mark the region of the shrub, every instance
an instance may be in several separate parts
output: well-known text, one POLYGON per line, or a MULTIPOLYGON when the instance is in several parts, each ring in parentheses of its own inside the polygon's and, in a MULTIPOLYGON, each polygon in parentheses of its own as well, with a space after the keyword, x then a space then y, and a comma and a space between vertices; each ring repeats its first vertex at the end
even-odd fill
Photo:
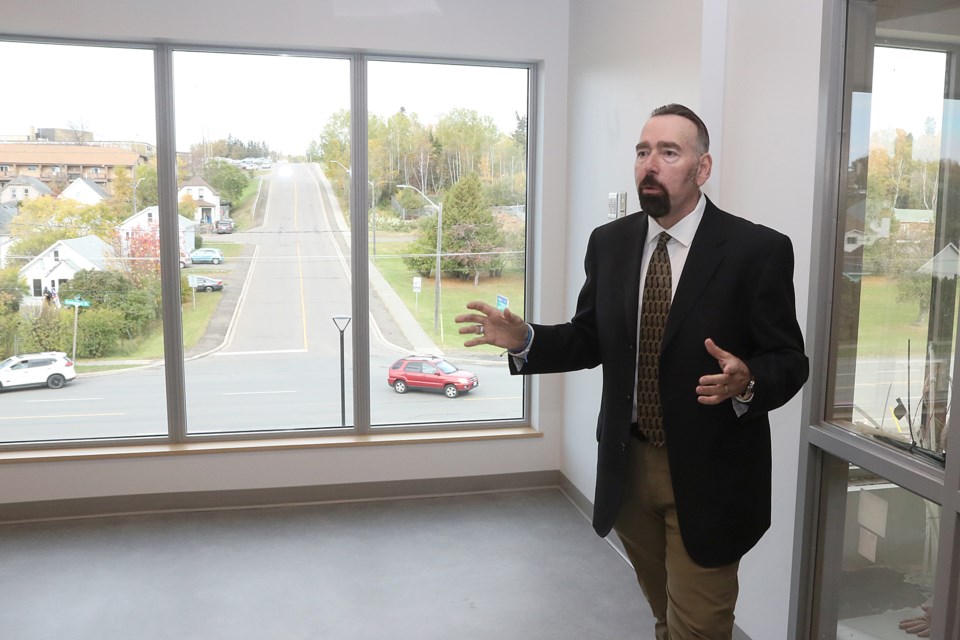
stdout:
POLYGON ((80 311, 79 325, 77 339, 77 355, 89 358, 98 358, 109 354, 115 350, 123 331, 124 325, 124 314, 117 309, 102 308, 98 309, 85 309, 80 311))

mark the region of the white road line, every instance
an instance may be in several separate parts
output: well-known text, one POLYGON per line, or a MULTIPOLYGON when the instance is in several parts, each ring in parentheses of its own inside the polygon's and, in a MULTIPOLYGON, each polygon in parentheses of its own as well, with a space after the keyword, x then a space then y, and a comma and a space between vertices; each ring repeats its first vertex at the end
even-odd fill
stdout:
POLYGON ((62 398, 60 399, 53 399, 31 400, 26 400, 25 403, 35 403, 58 402, 67 402, 90 401, 101 401, 105 398, 62 398))
POLYGON ((101 417, 120 416, 128 415, 124 412, 116 412, 114 413, 98 413, 76 414, 51 415, 31 416, 0 416, 0 420, 15 420, 38 419, 52 419, 75 418, 101 417))
POLYGON ((212 355, 219 357, 220 356, 231 356, 254 355, 279 354, 280 353, 306 353, 307 349, 287 349, 285 350, 266 350, 254 351, 218 352, 212 355))
POLYGON ((234 395, 251 395, 274 394, 285 394, 298 393, 294 390, 277 390, 275 391, 258 391, 236 392, 225 392, 221 394, 224 395, 229 396, 234 395))

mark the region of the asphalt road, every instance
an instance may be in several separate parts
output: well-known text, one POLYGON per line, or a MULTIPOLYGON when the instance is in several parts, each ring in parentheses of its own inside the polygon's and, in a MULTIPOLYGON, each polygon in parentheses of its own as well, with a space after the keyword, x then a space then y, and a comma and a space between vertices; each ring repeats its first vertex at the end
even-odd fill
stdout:
MULTIPOLYGON (((309 165, 277 164, 271 178, 263 225, 247 232, 217 237, 217 241, 243 243, 244 254, 212 269, 227 282, 227 291, 200 349, 190 350, 186 366, 188 433, 328 428, 341 426, 340 358, 339 333, 331 317, 351 312, 348 236, 331 193, 324 195, 324 181, 309 165)), ((4 392, 0 404, 0 442, 162 435, 167 431, 162 366, 150 366, 107 375, 82 376, 61 390, 35 389, 4 392)), ((503 361, 452 362, 479 375, 480 387, 456 399, 449 399, 439 393, 413 391, 399 396, 386 383, 387 367, 426 339, 417 325, 396 308, 386 313, 378 295, 370 294, 380 329, 372 335, 370 400, 372 425, 512 419, 522 416, 522 380, 510 376, 503 361)), ((352 366, 347 328, 345 361, 346 425, 352 424, 352 366)))

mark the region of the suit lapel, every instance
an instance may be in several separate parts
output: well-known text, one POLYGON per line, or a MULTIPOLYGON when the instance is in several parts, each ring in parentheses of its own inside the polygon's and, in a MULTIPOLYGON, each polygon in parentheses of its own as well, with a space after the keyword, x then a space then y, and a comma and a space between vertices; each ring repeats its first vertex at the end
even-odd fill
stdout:
POLYGON ((689 250, 671 306, 664 332, 662 350, 675 335, 686 317, 693 312, 697 301, 711 281, 723 260, 725 254, 721 248, 727 239, 726 228, 722 223, 720 211, 708 200, 704 214, 689 250))
POLYGON ((623 274, 628 280, 624 300, 625 304, 624 308, 626 327, 632 328, 631 341, 636 336, 639 317, 639 281, 644 248, 648 227, 647 216, 640 213, 633 214, 638 223, 634 227, 634 232, 630 234, 624 234, 624 239, 627 243, 623 265, 623 274))

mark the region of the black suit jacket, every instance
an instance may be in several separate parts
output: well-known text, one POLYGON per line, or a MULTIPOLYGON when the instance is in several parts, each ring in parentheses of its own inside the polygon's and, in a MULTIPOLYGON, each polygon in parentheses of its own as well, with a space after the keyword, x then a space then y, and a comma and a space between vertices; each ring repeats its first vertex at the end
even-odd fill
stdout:
MULTIPOLYGON (((786 403, 805 383, 809 369, 795 310, 792 243, 785 235, 722 211, 708 201, 675 292, 665 330, 660 361, 660 389, 666 443, 682 539, 691 558, 703 566, 721 566, 737 560, 757 542, 770 524, 771 460, 768 412, 786 403), (729 400, 713 407, 698 403, 696 389, 700 376, 720 372, 720 367, 704 347, 706 337, 746 362, 757 383, 747 412, 738 418, 729 400)), ((521 374, 570 371, 602 365, 603 388, 597 427, 598 464, 593 526, 602 537, 612 529, 620 507, 627 464, 627 446, 633 405, 641 258, 648 225, 647 215, 637 213, 601 226, 591 234, 585 258, 586 277, 572 321, 559 325, 533 325, 536 335, 521 374)))

